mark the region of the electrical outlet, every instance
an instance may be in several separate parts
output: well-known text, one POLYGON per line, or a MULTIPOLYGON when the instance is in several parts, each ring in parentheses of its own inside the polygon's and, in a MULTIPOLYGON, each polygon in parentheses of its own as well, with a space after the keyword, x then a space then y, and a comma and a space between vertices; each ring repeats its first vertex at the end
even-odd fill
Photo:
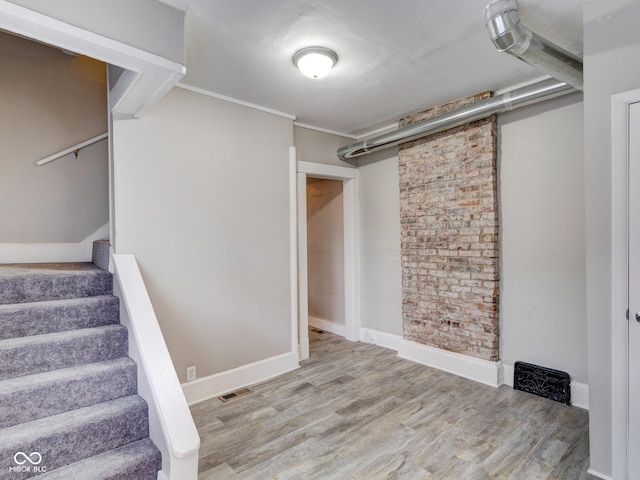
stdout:
POLYGON ((196 380, 196 366, 191 366, 187 368, 187 380, 188 382, 196 380))

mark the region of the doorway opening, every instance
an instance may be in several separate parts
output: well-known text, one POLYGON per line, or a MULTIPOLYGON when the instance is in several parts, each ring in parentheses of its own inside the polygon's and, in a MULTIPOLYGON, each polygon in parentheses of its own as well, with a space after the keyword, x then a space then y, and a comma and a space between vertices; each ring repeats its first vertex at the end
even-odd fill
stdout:
POLYGON ((298 344, 300 361, 309 358, 309 340, 308 329, 310 325, 342 336, 351 341, 360 341, 360 335, 358 209, 358 195, 359 173, 357 169, 298 161, 297 168, 298 281, 297 286, 298 308, 298 344))
POLYGON ((343 209, 343 182, 338 180, 308 177, 306 186, 307 204, 307 289, 309 326, 345 337, 344 287, 344 232, 343 209))

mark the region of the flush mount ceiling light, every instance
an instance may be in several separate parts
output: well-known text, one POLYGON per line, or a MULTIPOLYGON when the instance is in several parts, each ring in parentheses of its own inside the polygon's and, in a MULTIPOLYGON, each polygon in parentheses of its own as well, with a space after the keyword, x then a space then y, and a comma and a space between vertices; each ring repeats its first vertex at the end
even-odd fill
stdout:
POLYGON ((326 75, 337 62, 338 58, 337 54, 333 51, 324 47, 306 47, 296 52, 293 57, 293 62, 305 76, 316 79, 321 78, 326 75))

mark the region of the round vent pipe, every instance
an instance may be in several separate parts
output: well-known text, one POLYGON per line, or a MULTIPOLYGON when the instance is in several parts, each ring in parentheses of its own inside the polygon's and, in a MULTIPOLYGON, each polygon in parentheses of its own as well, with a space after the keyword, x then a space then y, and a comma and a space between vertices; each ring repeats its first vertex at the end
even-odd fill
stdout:
POLYGON ((582 63, 580 59, 527 29, 521 24, 515 0, 493 0, 485 8, 486 25, 492 40, 497 49, 511 54, 550 75, 554 78, 516 89, 498 96, 487 99, 377 137, 340 148, 337 152, 338 158, 345 160, 395 146, 496 114, 522 106, 546 100, 582 89, 582 63))
POLYGON ((337 152, 339 158, 345 160, 391 147, 427 136, 499 113, 566 94, 575 91, 572 87, 563 82, 553 79, 549 79, 507 92, 499 96, 493 97, 465 106, 453 111, 397 130, 377 137, 340 148, 337 152))
POLYGON ((516 0, 492 0, 485 8, 485 21, 488 32, 497 50, 511 54, 538 69, 557 79, 565 82, 578 90, 583 90, 583 70, 582 62, 579 58, 529 30, 521 23, 517 6, 516 0))

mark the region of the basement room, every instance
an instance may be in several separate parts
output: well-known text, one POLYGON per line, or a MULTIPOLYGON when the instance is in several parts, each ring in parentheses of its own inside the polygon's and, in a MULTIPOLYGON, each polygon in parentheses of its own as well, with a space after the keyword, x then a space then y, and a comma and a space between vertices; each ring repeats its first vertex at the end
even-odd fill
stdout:
POLYGON ((393 479, 640 480, 640 381, 630 367, 640 361, 640 132, 640 1, 631 0, 467 0, 463 2, 359 0, 83 0, 0 0, 0 145, 0 479, 143 480, 393 479))

